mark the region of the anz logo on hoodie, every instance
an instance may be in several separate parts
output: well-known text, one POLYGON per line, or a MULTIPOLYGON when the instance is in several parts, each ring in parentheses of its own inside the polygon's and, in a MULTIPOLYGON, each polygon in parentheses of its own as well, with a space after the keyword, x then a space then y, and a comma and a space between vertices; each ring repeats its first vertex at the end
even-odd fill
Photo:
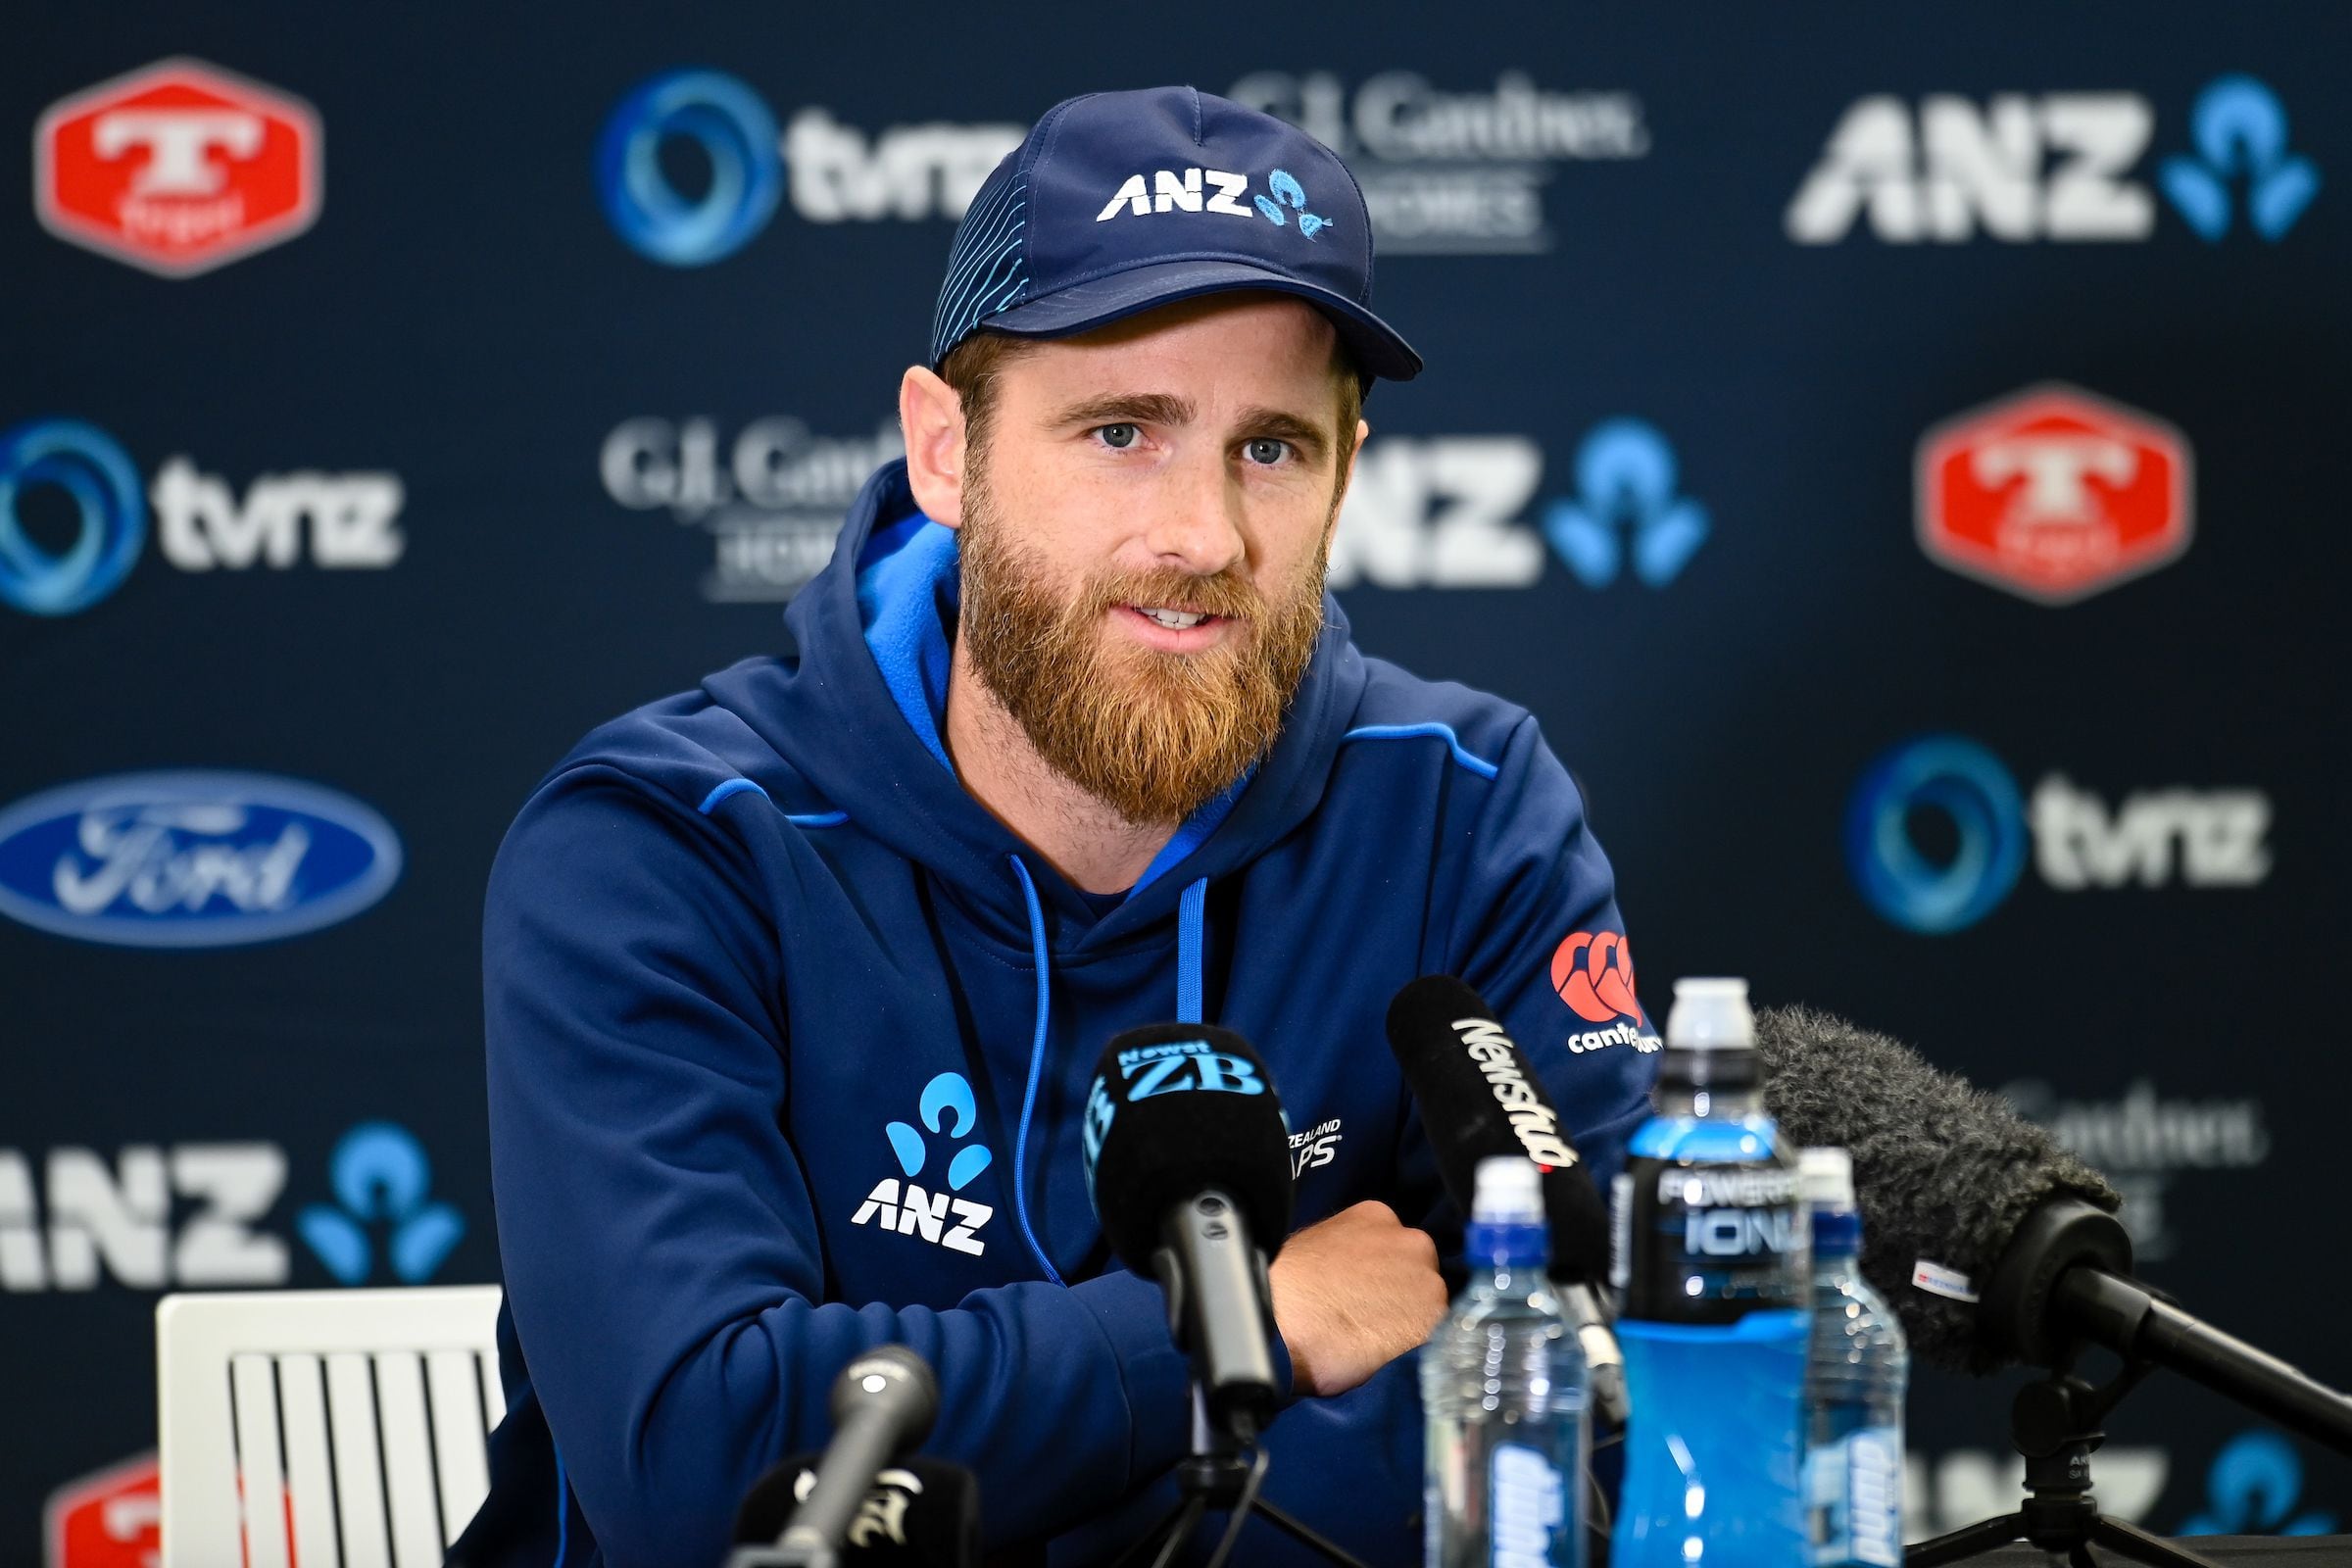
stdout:
MULTIPOLYGON (((933 1192, 917 1181, 928 1162, 929 1145, 922 1130, 895 1119, 884 1128, 905 1178, 885 1177, 874 1186, 852 1217, 852 1225, 871 1225, 974 1256, 983 1255, 986 1244, 976 1237, 994 1215, 993 1206, 955 1196, 982 1174, 993 1161, 991 1150, 974 1142, 958 1147, 946 1167, 946 1190, 933 1192)), ((924 1088, 918 1104, 921 1126, 954 1142, 967 1138, 977 1125, 976 1104, 970 1086, 960 1074, 950 1072, 938 1075, 924 1088)))

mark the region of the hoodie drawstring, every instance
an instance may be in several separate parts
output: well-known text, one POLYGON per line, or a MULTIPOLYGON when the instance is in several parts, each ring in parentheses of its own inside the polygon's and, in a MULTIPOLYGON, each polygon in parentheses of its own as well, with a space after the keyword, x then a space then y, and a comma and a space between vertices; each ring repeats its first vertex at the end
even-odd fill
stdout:
MULTIPOLYGON (((1017 854, 1006 857, 1020 884, 1028 916, 1036 980, 1035 1019, 1031 1057, 1017 1133, 1012 1182, 1016 1219, 1026 1245, 1052 1284, 1065 1284, 1034 1235, 1027 1208, 1027 1147, 1043 1071, 1050 1028, 1050 953, 1042 906, 1031 875, 1017 854)), ((1179 1023, 1201 1023, 1203 1006, 1202 960, 1206 877, 1191 883, 1181 894, 1178 918, 1178 977, 1176 1008, 1179 1023)))
POLYGON ((1178 978, 1176 1004, 1177 1021, 1185 1023, 1200 1023, 1203 1017, 1202 952, 1206 878, 1201 878, 1187 886, 1180 898, 1178 921, 1178 978))
POLYGON ((1041 1079, 1049 1034, 1050 1012, 1049 946, 1042 907, 1031 876, 1018 855, 1007 856, 1022 889, 1028 914, 1036 978, 1035 1019, 1031 1059, 1016 1139, 1013 1189, 1017 1223, 1027 1245, 1052 1284, 1065 1284, 1038 1242, 1032 1230, 1026 1203, 1026 1150, 1041 1079))

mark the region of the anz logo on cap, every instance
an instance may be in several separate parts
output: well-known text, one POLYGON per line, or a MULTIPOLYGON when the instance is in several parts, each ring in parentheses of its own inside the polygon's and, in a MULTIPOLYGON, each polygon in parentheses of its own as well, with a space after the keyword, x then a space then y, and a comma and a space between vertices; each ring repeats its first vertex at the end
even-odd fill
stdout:
POLYGON ((1298 233, 1311 240, 1332 221, 1306 210, 1307 196, 1298 181, 1285 170, 1273 170, 1267 179, 1269 194, 1252 197, 1253 206, 1242 206, 1240 198, 1248 194, 1250 181, 1248 175, 1195 167, 1180 172, 1155 170, 1148 186, 1144 173, 1130 174, 1097 216, 1096 222, 1107 221, 1124 211, 1140 218, 1172 211, 1204 212, 1244 218, 1260 217, 1278 226, 1285 226, 1294 213, 1298 233), (1204 192, 1203 179, 1214 193, 1204 192))

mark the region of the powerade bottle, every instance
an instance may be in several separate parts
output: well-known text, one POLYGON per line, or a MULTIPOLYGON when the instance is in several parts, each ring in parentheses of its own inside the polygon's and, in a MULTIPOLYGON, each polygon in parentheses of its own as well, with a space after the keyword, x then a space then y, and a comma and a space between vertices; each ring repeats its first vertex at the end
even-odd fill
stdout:
POLYGON ((1855 1198, 1850 1155, 1843 1149, 1805 1149, 1800 1154, 1800 1181, 1811 1215, 1813 1255, 1813 1315, 1806 1399, 1808 1524, 1815 1568, 1900 1568, 1902 1561, 1903 1411, 1909 1361, 1904 1334, 1892 1310, 1859 1273, 1861 1223, 1855 1198))
POLYGON ((1613 1568, 1804 1568, 1810 1561, 1804 1526, 1800 1437, 1809 1324, 1808 1228, 1793 1157, 1762 1104, 1753 1019, 1742 979, 1688 979, 1678 982, 1651 1117, 1634 1132, 1626 1170, 1616 1181, 1614 1273, 1623 1298, 1618 1325, 1631 1400, 1623 1485, 1612 1540, 1613 1568))
POLYGON ((1480 1161, 1465 1247, 1469 1283, 1422 1351, 1420 1373, 1426 1427, 1425 1557, 1427 1568, 1585 1568, 1583 1490, 1588 1446, 1586 1365, 1574 1328, 1565 1318, 1545 1277, 1548 1234, 1537 1167, 1522 1156, 1499 1156, 1480 1161))

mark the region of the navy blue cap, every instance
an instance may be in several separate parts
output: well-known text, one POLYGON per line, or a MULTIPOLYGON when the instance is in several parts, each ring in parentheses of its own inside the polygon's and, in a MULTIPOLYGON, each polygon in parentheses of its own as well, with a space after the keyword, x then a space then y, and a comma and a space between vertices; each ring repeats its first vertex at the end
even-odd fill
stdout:
POLYGON ((1370 221, 1360 191, 1338 156, 1306 133, 1274 117, 1186 86, 1087 94, 1051 108, 977 191, 957 230, 931 335, 933 368, 977 327, 1039 338, 1071 335, 1175 301, 1231 290, 1270 290, 1303 298, 1329 316, 1365 373, 1402 381, 1423 366, 1413 349, 1369 308, 1373 262, 1370 221))

